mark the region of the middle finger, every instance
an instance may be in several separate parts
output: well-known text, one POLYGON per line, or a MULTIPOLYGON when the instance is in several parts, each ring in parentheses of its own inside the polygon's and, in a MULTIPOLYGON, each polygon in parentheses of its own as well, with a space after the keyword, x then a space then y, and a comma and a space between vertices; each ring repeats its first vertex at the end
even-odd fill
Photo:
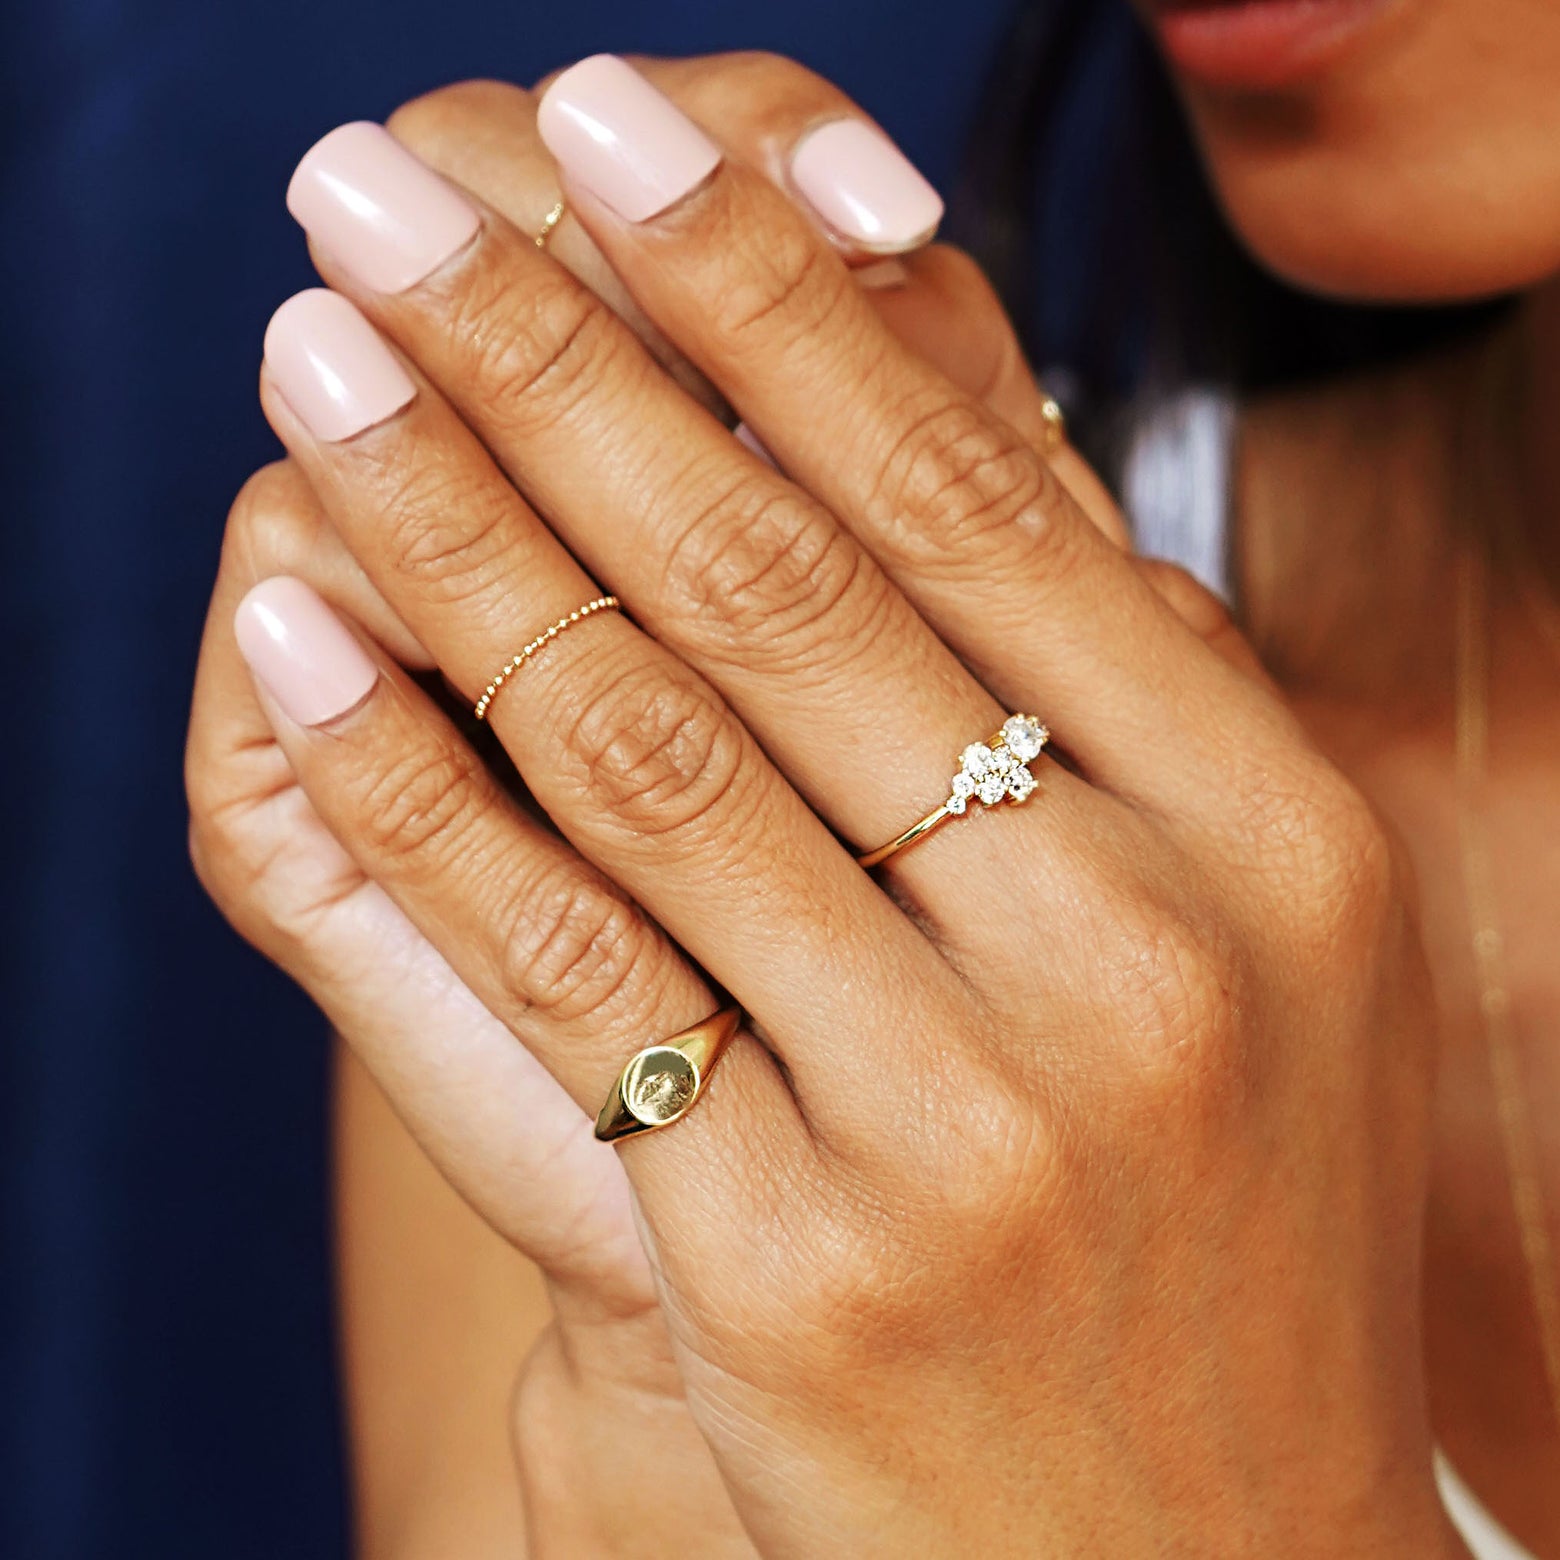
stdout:
MULTIPOLYGON (((878 846, 945 798, 959 751, 993 732, 1005 713, 928 627, 864 549, 815 499, 738 445, 722 424, 665 378, 629 332, 593 294, 495 213, 485 212, 426 169, 378 127, 356 124, 331 133, 303 159, 288 198, 311 235, 322 272, 411 353, 588 569, 623 597, 654 635, 716 684, 805 797, 858 849, 878 846)), ((950 904, 984 892, 1003 831, 990 830, 983 849, 958 852, 966 894, 948 880, 949 856, 929 846, 895 867, 919 902, 950 904)), ((514 573, 495 563, 490 601, 496 623, 542 624, 524 608, 514 573)), ((1087 789, 1050 765, 1043 772, 1055 805, 1082 806, 1087 789)), ((467 523, 448 506, 440 525, 447 539, 467 523)), ((440 548, 469 554, 471 537, 440 548)), ((486 535, 477 539, 489 556, 502 550, 486 535)))

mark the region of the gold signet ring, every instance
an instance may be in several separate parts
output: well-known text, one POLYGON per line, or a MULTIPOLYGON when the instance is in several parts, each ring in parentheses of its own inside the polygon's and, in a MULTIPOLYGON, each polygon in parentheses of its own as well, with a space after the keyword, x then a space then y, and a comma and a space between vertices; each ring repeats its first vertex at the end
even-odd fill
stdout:
POLYGON ((638 1052, 625 1067, 596 1121, 595 1137, 607 1142, 669 1126, 683 1117, 697 1101, 718 1058, 737 1029, 741 1016, 740 1009, 730 1005, 698 1024, 638 1052))

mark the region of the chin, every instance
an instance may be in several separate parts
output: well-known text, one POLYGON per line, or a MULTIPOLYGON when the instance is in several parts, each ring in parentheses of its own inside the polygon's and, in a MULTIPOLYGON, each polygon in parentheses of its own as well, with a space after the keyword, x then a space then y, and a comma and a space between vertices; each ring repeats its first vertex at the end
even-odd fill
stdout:
POLYGON ((1466 301, 1526 289, 1560 272, 1560 0, 1352 0, 1354 10, 1380 20, 1361 30, 1344 55, 1280 87, 1216 85, 1182 74, 1177 80, 1206 164, 1230 221, 1259 261, 1303 289, 1357 301, 1420 303, 1466 301))
POLYGON ((1205 140, 1205 153, 1217 195, 1236 233, 1260 263, 1294 286, 1325 296, 1358 302, 1420 304, 1465 302, 1526 290, 1560 274, 1560 177, 1527 189, 1502 177, 1479 178, 1478 169, 1424 165, 1314 149, 1287 152, 1272 147, 1223 150, 1205 140))

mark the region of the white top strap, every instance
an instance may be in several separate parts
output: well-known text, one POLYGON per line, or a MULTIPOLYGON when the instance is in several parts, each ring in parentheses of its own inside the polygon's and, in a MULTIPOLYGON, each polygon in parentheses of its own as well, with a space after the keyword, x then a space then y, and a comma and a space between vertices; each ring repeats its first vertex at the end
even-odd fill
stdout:
POLYGON ((1228 540, 1235 416, 1232 399, 1221 390, 1194 386, 1161 403, 1144 417, 1131 442, 1122 473, 1123 504, 1140 553, 1177 562, 1223 598, 1229 599, 1230 579, 1228 540))

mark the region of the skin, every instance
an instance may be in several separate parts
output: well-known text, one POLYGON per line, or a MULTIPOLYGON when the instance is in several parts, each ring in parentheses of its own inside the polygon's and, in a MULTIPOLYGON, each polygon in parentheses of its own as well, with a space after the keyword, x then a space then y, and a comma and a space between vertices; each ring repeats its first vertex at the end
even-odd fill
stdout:
MULTIPOLYGON (((1290 720, 1246 660, 1224 621, 1190 588, 1168 570, 1148 577, 1105 543, 1089 555, 1109 574, 1113 608, 1129 604, 1134 632, 1178 634, 1184 663, 1218 689, 1213 708, 1241 711, 1236 752, 1257 749, 1274 763, 1297 764, 1305 784, 1285 789, 1289 804, 1303 797, 1302 814, 1267 815, 1295 826, 1291 835, 1304 844, 1315 833, 1335 865, 1341 856, 1374 864, 1346 894, 1322 894, 1312 874, 1323 865, 1319 860, 1286 861, 1271 899, 1257 894, 1257 911, 1215 895, 1216 905, 1199 905, 1187 888, 1193 878, 1217 877, 1207 850, 1167 857, 1151 888, 1128 870, 1125 882, 1100 882, 1101 862, 1122 863, 1119 838, 1082 820, 1059 832, 1034 823, 1035 806, 1001 817, 1014 832, 999 849, 997 860, 1015 847, 1045 851, 1063 848, 1081 827, 1102 855, 1087 858, 1069 853, 1059 881, 1089 882, 1114 923, 1149 920, 1151 949, 1165 940, 1203 976, 1192 992, 1178 978, 1171 1010, 1193 997, 1196 1022, 1168 1036, 1163 999, 1150 1004, 1157 1011, 1090 1044, 1087 1018, 1076 1018, 1066 1029, 1068 1048, 1054 1054, 1029 1017, 1014 1014, 1000 1031, 1026 1043, 1018 1046, 1014 1079, 1003 1078, 1003 1106, 1012 1091, 1026 1103, 1025 1122, 1054 1124, 1050 1110, 1040 1111, 1036 1098, 1064 1097, 1070 1111, 1082 1100, 1095 1129, 1067 1158, 1067 1176, 1006 1161, 993 1181, 993 1166, 984 1162, 981 1191, 994 1184, 1029 1188, 1008 1216, 993 1215, 989 1195, 972 1204, 963 1220, 946 1220, 947 1209, 924 1207, 907 1250, 890 1249, 905 1274, 922 1270, 929 1248, 937 1252, 938 1269, 963 1275, 956 1294, 940 1291, 934 1303, 899 1304, 893 1297, 904 1288, 885 1282, 882 1270, 856 1274, 850 1310, 840 1310, 843 1284, 821 1313, 815 1291, 818 1263, 781 1263, 790 1301, 784 1351, 772 1347, 760 1359, 742 1354, 740 1342, 725 1335, 732 1323, 729 1293, 715 1315, 699 1287, 721 1270, 720 1254, 678 1227, 675 1198, 661 1207, 654 1189, 684 1179, 699 1160, 699 1132, 723 1165, 731 1123, 705 1125, 719 1099, 719 1109, 737 1112, 748 1101, 742 1076, 727 1090, 729 1102, 713 1090, 698 1112, 674 1132, 623 1151, 655 1231, 663 1284, 676 1296, 679 1353, 666 1356, 669 1374, 686 1383, 698 1423, 715 1449, 714 1465, 699 1463, 702 1444, 691 1437, 677 1460, 679 1475, 703 1467, 712 1480, 701 1488, 715 1489, 716 1473, 731 1506, 768 1553, 807 1552, 844 1534, 867 1512, 876 1518, 851 1552, 869 1553, 871 1543, 906 1541, 905 1533, 895 1533, 893 1521, 904 1516, 898 1484, 889 1501, 880 1470, 903 1480, 926 1444, 925 1419, 918 1421, 913 1435, 896 1429, 905 1408, 892 1392, 885 1396, 881 1375, 884 1358, 914 1362, 913 1379, 936 1384, 938 1424, 947 1438, 936 1443, 948 1459, 939 1467, 947 1488, 980 1491, 981 1530, 961 1532, 946 1502, 918 1508, 912 1492, 917 1552, 940 1552, 978 1538, 987 1552, 1033 1552, 1038 1533, 1063 1552, 1105 1546, 1112 1553, 1162 1553, 1186 1546, 1202 1554, 1261 1544, 1299 1553, 1294 1532, 1301 1527, 1323 1553, 1368 1546, 1371 1552, 1430 1552, 1442 1541, 1422 1475, 1429 1425, 1423 1415, 1417 1349, 1413 1346, 1418 1222, 1413 1216, 1426 1151, 1419 1126, 1429 1047, 1422 1042, 1436 1027, 1435 1016, 1415 1004, 1424 983, 1405 895, 1375 816, 1361 807, 1361 790, 1368 791, 1399 825, 1418 866, 1423 887, 1424 937, 1433 955, 1455 949, 1455 905, 1447 884, 1444 778, 1438 795, 1429 777, 1445 772, 1444 748, 1430 755, 1428 735, 1445 716, 1445 632, 1428 633, 1426 596, 1445 588, 1445 559, 1431 545, 1438 536, 1444 541, 1452 484, 1450 475, 1438 483, 1434 463, 1412 460, 1449 427, 1454 386, 1466 382, 1468 364, 1439 365, 1392 378, 1386 385, 1343 387, 1328 395, 1263 407, 1251 420, 1245 441, 1242 473, 1243 598, 1247 628, 1289 694, 1290 720), (1328 1185, 1314 1187, 1317 1211, 1335 1219, 1338 1186, 1354 1188, 1350 1209, 1376 1258, 1385 1246, 1392 1262, 1368 1261, 1351 1239, 1340 1258, 1335 1240, 1319 1252, 1312 1241, 1292 1244, 1312 1253, 1313 1271, 1286 1277, 1281 1310, 1303 1332, 1312 1321, 1323 1346, 1304 1357, 1307 1381, 1294 1380, 1297 1361, 1239 1332, 1242 1312, 1228 1292, 1229 1275, 1269 1251, 1274 1228, 1309 1229, 1304 1191, 1278 1204, 1246 1204, 1233 1191, 1244 1179, 1226 1180, 1236 1166, 1250 1174, 1272 1147, 1252 1142, 1247 1110, 1276 1131, 1285 1154, 1305 1150, 1307 1168, 1295 1170, 1301 1187, 1323 1162, 1329 1170, 1328 1185), (1122 1419, 1120 1402, 1089 1393, 1090 1327, 1105 1297, 1133 1318, 1133 1335, 1168 1340, 1200 1302, 1211 1305, 1200 1324, 1233 1328, 1228 1355, 1243 1365, 1231 1404, 1227 1381, 1216 1404, 1199 1403, 1190 1418, 1206 1439, 1189 1446, 1184 1401, 1168 1393, 1159 1367, 1168 1351, 1107 1350, 1113 1384, 1129 1383, 1136 1410, 1122 1419), (1359 537, 1370 513, 1371 484, 1338 479, 1365 463, 1320 460, 1315 453, 1326 436, 1340 441, 1365 406, 1387 411, 1373 417, 1376 460, 1367 469, 1396 469, 1396 464, 1427 474, 1404 505, 1403 538, 1419 544, 1425 573, 1392 579, 1395 590, 1360 599, 1359 537), (1066 1425, 1069 1455, 1052 1465, 1045 1439, 1036 1442, 1022 1426, 1005 1418, 994 1438, 986 1418, 962 1417, 957 1383, 970 1378, 951 1374, 944 1340, 950 1331, 981 1340, 977 1351, 982 1370, 1003 1366, 1001 1387, 992 1390, 990 1401, 1043 1414, 1051 1435, 1066 1425), (1260 1443, 1271 1458, 1275 1439, 1326 1412, 1328 1446, 1296 1446, 1278 1465, 1293 1469, 1294 1478, 1275 1477, 1273 1462, 1259 1462, 1249 1485, 1254 1494, 1243 1500, 1244 1481, 1220 1481, 1221 1499, 1195 1487, 1200 1453, 1214 1458, 1221 1471, 1239 1467, 1238 1451, 1260 1443), (731 1375, 751 1386, 753 1371, 771 1367, 782 1353, 788 1365, 809 1358, 796 1339, 798 1314, 831 1341, 826 1372, 802 1371, 803 1379, 765 1380, 756 1405, 742 1393, 730 1394, 731 1375), (993 1242, 1011 1264, 1001 1271, 1033 1272, 1025 1303, 1015 1314, 992 1302, 1001 1285, 969 1282, 983 1271, 993 1242), (1267 967, 1292 962, 1299 943, 1315 970, 1325 970, 1331 990, 1348 994, 1319 1015, 1314 981, 1289 990, 1267 967), (1241 981, 1252 980, 1253 1003, 1273 1021, 1250 1027, 1235 1023, 1228 995, 1237 974, 1226 961, 1232 938, 1241 981), (1294 906, 1341 897, 1345 925, 1296 927, 1294 906), (1160 1208, 1153 1199, 1179 1165, 1202 1164, 1209 1168, 1191 1187, 1175 1185, 1185 1198, 1160 1208), (1298 1097, 1322 1083, 1339 1109, 1320 1131, 1313 1111, 1298 1111, 1298 1097), (1158 1216, 1174 1237, 1171 1250, 1134 1240, 1122 1227, 1158 1216), (803 1480, 814 1498, 805 1504, 778 1495, 766 1481, 778 1470, 803 1480), (1347 1124, 1368 1108, 1378 1128, 1383 1104, 1396 1128, 1384 1140, 1364 1130, 1356 1137, 1347 1124), (1378 652, 1383 639, 1403 653, 1390 661, 1394 677, 1382 676, 1380 654, 1339 654, 1333 646, 1369 645, 1378 652), (1231 1237, 1242 1261, 1231 1262, 1231 1249, 1209 1238, 1208 1205, 1227 1216, 1216 1225, 1231 1237), (1338 769, 1317 762, 1316 746, 1303 735, 1304 726, 1355 781, 1344 784, 1338 769), (1119 1181, 1099 1177, 1101 1157, 1125 1154, 1119 1181), (984 1455, 979 1475, 960 1461, 978 1441, 984 1455), (763 1471, 743 1460, 756 1439, 766 1452, 763 1471), (1040 1079, 1023 1058, 1038 1047, 1048 1065, 1040 1079), (1311 1020, 1285 1045, 1286 1023, 1293 1024, 1292 1009, 1311 1020), (1229 1109, 1233 1080, 1242 1080, 1239 1126, 1229 1109), (1326 499, 1332 524, 1324 531, 1313 522, 1326 499), (1039 1375, 1035 1398, 1011 1383, 1039 1375), (698 1246, 697 1259, 677 1266, 686 1241, 698 1246), (1284 949, 1285 958, 1254 959, 1256 948, 1284 949), (1102 1231, 1106 1250, 1124 1258, 1098 1267, 1102 1231), (1020 1359, 1044 1359, 1044 1370, 1013 1368, 1020 1359), (1380 710, 1407 711, 1399 722, 1383 722, 1380 710), (973 1317, 960 1309, 977 1297, 980 1310, 973 1317), (1142 1269, 1150 1268, 1159 1285, 1141 1283, 1142 1269), (1224 1195, 1203 1205, 1210 1183, 1224 1195), (869 1447, 873 1473, 865 1473, 860 1462, 869 1447), (656 1163, 672 1164, 678 1173, 657 1172, 656 1163), (1099 1444, 1099 1431, 1109 1428, 1108 1446, 1099 1444), (1247 963, 1261 964, 1262 974, 1248 974, 1247 963), (1031 1482, 1043 1471, 1042 1496, 1031 1482), (1304 597, 1289 582, 1308 582, 1304 597), (820 1445, 817 1426, 832 1427, 820 1445), (1305 1391, 1320 1392, 1320 1402, 1305 1399, 1305 1391), (1155 1131, 1143 1132, 1150 1110, 1155 1131), (738 1365, 724 1351, 737 1347, 738 1365), (1102 1124, 1115 1121, 1119 1137, 1102 1124)), ((291 820, 324 819, 315 840, 323 857, 329 829, 348 842, 358 866, 337 857, 336 908, 354 898, 370 904, 411 948, 438 945, 452 961, 482 947, 484 927, 434 924, 439 916, 437 891, 349 804, 354 789, 341 778, 349 747, 368 773, 387 747, 394 751, 435 729, 425 720, 387 736, 367 723, 374 699, 350 720, 361 721, 361 750, 342 726, 327 763, 314 739, 278 730, 280 749, 255 740, 265 718, 261 705, 244 705, 244 675, 230 644, 231 607, 247 583, 280 566, 276 556, 252 545, 250 511, 312 515, 315 538, 342 535, 363 561, 357 574, 331 542, 318 544, 331 569, 321 568, 333 595, 395 653, 414 659, 417 639, 432 646, 436 637, 426 611, 374 551, 375 538, 354 529, 348 512, 364 479, 321 461, 319 451, 299 448, 284 411, 267 401, 296 457, 309 489, 295 472, 268 478, 239 508, 233 552, 248 555, 225 570, 202 668, 203 697, 197 697, 196 740, 191 743, 196 854, 229 914, 301 976, 347 1035, 375 1064, 388 1093, 467 1195, 509 1238, 552 1265, 555 1294, 572 1296, 559 1309, 560 1319, 579 1295, 589 1295, 599 1319, 600 1271, 578 1272, 578 1251, 565 1255, 549 1248, 534 1211, 515 1210, 512 1178, 491 1175, 491 1167, 515 1152, 505 1119, 472 1122, 469 1101, 441 1100, 436 1080, 418 1074, 413 1035, 387 1032, 383 996, 375 1003, 376 980, 360 981, 355 991, 343 991, 338 973, 326 975, 332 953, 315 934, 326 915, 296 917, 289 935, 277 935, 274 897, 270 905, 256 887, 257 874, 239 874, 237 883, 223 877, 246 849, 257 860, 253 841, 241 839, 245 797, 254 798, 269 786, 269 804, 281 812, 278 797, 294 808, 291 820), (381 896, 365 893, 364 865, 399 897, 400 913, 381 896), (423 941, 412 943, 404 914, 422 919, 423 941), (365 863, 364 831, 377 841, 381 857, 365 863), (241 747, 254 773, 236 774, 235 752, 241 747), (312 803, 290 785, 298 778, 312 803)), ((711 339, 707 316, 684 312, 696 289, 685 241, 720 219, 720 179, 654 233, 616 229, 587 203, 578 205, 583 220, 666 337, 683 344, 758 428, 804 486, 878 558, 884 559, 904 595, 943 639, 951 640, 989 685, 1001 688, 1015 673, 977 643, 979 628, 960 618, 947 590, 938 590, 955 576, 923 528, 908 556, 872 526, 861 492, 851 490, 836 466, 837 452, 812 448, 794 410, 724 338, 711 339)), ((893 869, 894 889, 933 930, 934 945, 1013 1000, 1012 980, 1003 974, 1009 960, 1031 970, 1057 951, 1051 946, 1030 950, 1003 934, 990 953, 960 938, 959 915, 948 910, 961 885, 979 881, 997 862, 984 862, 975 830, 948 830, 893 869)), ((1458 1213, 1489 1195, 1489 1176, 1463 1174, 1449 1193, 1438 1183, 1437 1212, 1431 1216, 1429 1317, 1438 1432, 1482 1489, 1475 1459, 1458 1436, 1478 1422, 1456 1396, 1457 1329, 1438 1322, 1437 1299, 1448 1304, 1467 1289, 1467 1255, 1455 1239, 1458 1213), (1454 1411, 1449 1421, 1441 1411, 1443 1399, 1454 1411)), ((1041 794, 1053 820, 1073 781, 1091 798, 1106 797, 1138 816, 1183 818, 1185 795, 1156 804, 1139 789, 1175 783, 1162 770, 1152 783, 1142 779, 1142 751, 1136 751, 1134 768, 1104 733, 1087 733, 1087 716, 1070 719, 1064 727, 1065 688, 1046 683, 1045 697, 1032 699, 1067 736, 1084 735, 1101 745, 1095 753, 1078 753, 1080 776, 1063 775, 1062 770, 1045 771, 1052 794, 1041 794)), ((964 1141, 950 1123, 921 1148, 914 1175, 895 1146, 868 1137, 864 1159, 850 1161, 853 1185, 859 1176, 880 1195, 885 1184, 895 1195, 894 1207, 915 1206, 907 1186, 924 1187, 926 1154, 958 1185, 980 1147, 964 1141)), ((1018 524, 1030 512, 1045 517, 1039 535, 1095 536, 1086 515, 1111 523, 1095 494, 1072 472, 1068 486, 1079 502, 1068 503, 1067 492, 1045 482, 1002 518, 1018 524)), ((395 314, 407 300, 358 299, 436 382, 459 382, 444 355, 455 350, 426 317, 395 314)), ((804 1249, 826 1237, 831 1256, 875 1248, 871 1225, 858 1225, 823 1197, 831 1215, 819 1227, 792 1224, 796 1191, 769 1211, 783 1244, 804 1249)), ((1438 1124, 1437 1164, 1488 1166, 1491 1125, 1474 1107, 1438 1124)), ((1455 959, 1433 958, 1450 1068, 1463 1056, 1463 1082, 1473 1080, 1466 1023, 1459 1051, 1455 959)), ((586 1385, 569 1405, 549 1404, 545 1413, 521 1422, 587 1426, 604 1421, 578 1406, 591 1406, 591 1381, 616 1380, 620 1372, 574 1371, 586 1385)), ((655 1359, 656 1351, 643 1345, 661 1313, 631 1302, 619 1318, 624 1328, 604 1329, 617 1338, 638 1337, 623 1358, 655 1359)), ((1520 1327, 1505 1357, 1485 1339, 1474 1355, 1500 1381, 1522 1363, 1520 1327)), ((1189 837, 1224 842, 1230 819, 1254 799, 1236 787, 1213 828, 1192 826, 1189 837)), ((1542 665, 1505 614, 1501 638, 1502 664, 1542 665)), ((625 865, 581 823, 563 823, 572 838, 578 829, 612 875, 634 879, 633 864, 625 865)), ((1542 461, 1520 446, 1500 448, 1499 471, 1527 479, 1542 461)), ((1542 708, 1544 685, 1536 675, 1513 684, 1512 708, 1517 715, 1542 708)), ((969 473, 935 465, 952 453, 946 448, 927 452, 935 471, 947 473, 936 490, 969 497, 969 473)), ((500 1019, 514 992, 486 986, 463 967, 464 983, 500 1019)), ((1105 970, 1142 972, 1146 949, 1106 945, 1105 970)), ((711 962, 676 923, 674 911, 653 905, 656 885, 626 883, 705 962, 711 962)), ((1088 992, 1087 977, 1050 967, 1044 985, 1049 1002, 1057 990, 1088 992)), ((1539 299, 1524 320, 1519 339, 1543 344, 1549 312, 1539 299)), ((490 1064, 513 1068, 518 1050, 493 1021, 490 1064)), ((894 1041, 913 1047, 928 1018, 925 1009, 901 1016, 894 1041)), ((994 544, 1014 533, 983 527, 967 533, 976 547, 994 546, 992 556, 976 555, 994 569, 1000 565, 994 544)), ((616 1065, 604 1057, 589 1087, 575 1088, 592 1109, 616 1065)), ((742 208, 762 231, 780 231, 785 226, 772 206, 742 208), (781 222, 781 229, 764 229, 758 218, 781 222)), ((773 1117, 760 1110, 741 1134, 744 1155, 763 1130, 772 1130, 773 1117)), ((684 1411, 676 1391, 653 1385, 651 1402, 667 1404, 668 1426, 684 1411)), ((1085 947, 1089 906, 1068 901, 1073 934, 1085 947)), ((399 688, 395 709, 421 710, 388 664, 384 687, 399 688)), ((462 413, 498 448, 480 404, 462 406, 462 413)), ((791 777, 809 791, 807 755, 788 756, 791 777)), ((1497 1282, 1521 1283, 1505 1253, 1493 1263, 1497 1282)), ((602 1049, 618 1061, 637 1043, 612 1030, 613 1046, 602 1049)), ((461 682, 459 656, 441 642, 435 653, 461 682)), ((914 517, 925 492, 907 492, 896 508, 914 517)), ((791 1063, 802 1097, 810 1102, 803 1056, 791 1063)), ((1217 173, 1219 153, 1209 122, 1198 121, 1217 173)), ((1547 865, 1541 852, 1529 851, 1523 866, 1540 878, 1547 865)), ((511 1013, 510 1023, 547 1060, 546 1041, 534 1039, 511 1013)), ((1004 578, 1023 573, 1025 558, 1000 559, 1004 578)), ((1036 590, 1067 554, 1053 554, 1039 576, 1030 579, 1036 590)), ((435 279, 432 291, 458 286, 457 266, 435 279)), ((770 1166, 788 1161, 784 1149, 765 1148, 760 1163, 770 1166)), ((408 414, 420 417, 435 399, 431 385, 408 414)), ((720 1077, 737 1071, 731 1064, 742 1054, 763 1054, 748 1040, 745 1052, 733 1051, 720 1077)), ((751 1229, 753 1210, 723 1217, 741 1229, 751 1229)), ((791 1060, 781 1024, 766 1035, 791 1060)), ((539 1449, 521 1446, 522 1482, 539 1449)), ((1068 576, 1075 590, 1093 580, 1089 568, 1068 576)), ((839 801, 816 802, 839 827, 839 801)), ((537 1552, 546 1552, 547 1535, 532 1516, 537 1552)), ((364 451, 375 438, 393 436, 393 424, 358 441, 364 451)), ((1471 264, 1466 256, 1446 259, 1446 275, 1471 264)), ((1163 998, 1151 954, 1149 993, 1163 998)), ((285 874, 274 872, 272 896, 286 894, 285 874)), ((1038 913, 1054 926, 1058 907, 1048 902, 1038 913)), ((841 1134, 862 1154, 863 1145, 846 1123, 841 1134)), ((764 1316, 743 1313, 750 1329, 762 1331, 764 1316)), ((939 527, 959 519, 959 509, 935 517, 939 527)), ((1511 1501, 1496 1501, 1497 1510, 1523 1517, 1511 1501)), ((673 645, 700 666, 700 649, 673 645)), ((719 1499, 708 1500, 712 1523, 721 1521, 719 1499)), ((749 716, 718 674, 724 690, 746 720, 749 716)), ((1089 645, 1087 624, 1067 620, 1089 645)), ((550 1337, 560 1341, 571 1334, 563 1321, 550 1337)), ((845 832, 875 842, 862 824, 845 832)), ((1537 717, 1515 728, 1543 732, 1537 717)), ((1032 460, 1004 445, 1004 459, 1032 460)), ((1519 360, 1545 361, 1545 353, 1519 353, 1519 360)), ((1513 1522, 1525 1537, 1535 1532, 1531 1522, 1513 1522)), ((1118 1014, 1132 1012, 1113 987, 1118 1014)), ((456 440, 440 435, 445 460, 456 440)), ((565 505, 551 499, 542 506, 556 515, 565 505)), ((1273 1314, 1271 1294, 1259 1311, 1264 1319, 1273 1314)), ((819 1186, 808 1182, 809 1201, 819 1201, 819 1186)), ((1201 778, 1220 770, 1212 755, 1201 778)), ((878 941, 874 956, 883 959, 890 944, 878 941)), ((1238 218, 1243 214, 1227 186, 1226 196, 1238 218)), ((499 729, 514 750, 520 736, 499 729)), ((1263 249, 1262 234, 1248 230, 1252 243, 1263 249)), ((660 1025, 660 1033, 699 1012, 660 1025)), ((1540 1455, 1539 1438, 1522 1451, 1540 1455)), ((611 1345, 601 1348, 600 1359, 612 1361, 611 1345)), ((1536 386, 1544 377, 1534 370, 1526 381, 1536 386)), ((904 361, 897 366, 912 376, 918 371, 904 361)), ((1129 848, 1125 857, 1138 864, 1138 851, 1129 848)), ((527 753, 515 753, 526 774, 527 753)), ((577 552, 587 543, 570 535, 577 552)), ((1132 699, 1121 696, 1120 707, 1131 708, 1132 699)), ((552 1379, 566 1379, 562 1369, 552 1379)))

